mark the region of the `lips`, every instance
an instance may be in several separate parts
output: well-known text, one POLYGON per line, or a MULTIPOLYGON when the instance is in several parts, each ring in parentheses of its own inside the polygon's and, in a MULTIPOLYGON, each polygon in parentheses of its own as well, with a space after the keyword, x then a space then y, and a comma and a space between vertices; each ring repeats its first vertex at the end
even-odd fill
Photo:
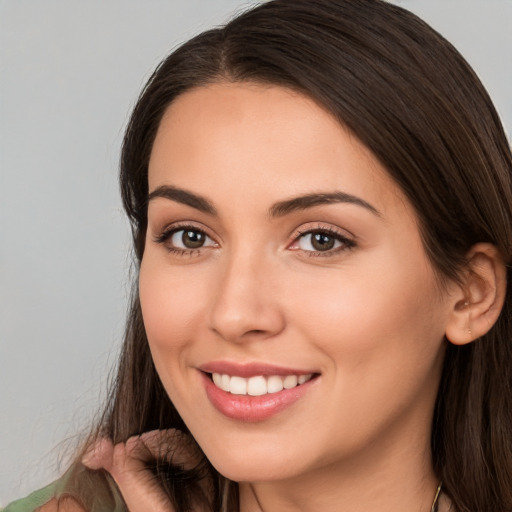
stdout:
POLYGON ((217 362, 207 364, 200 367, 207 395, 210 401, 217 410, 229 418, 240 421, 251 422, 263 421, 277 414, 297 401, 306 394, 308 390, 317 379, 319 373, 256 363, 241 365, 228 362, 217 362))

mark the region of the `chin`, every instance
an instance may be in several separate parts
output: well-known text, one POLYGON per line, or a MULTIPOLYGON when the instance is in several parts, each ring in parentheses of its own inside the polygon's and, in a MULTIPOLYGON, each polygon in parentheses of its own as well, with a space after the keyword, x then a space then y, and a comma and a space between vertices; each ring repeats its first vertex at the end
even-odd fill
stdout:
POLYGON ((219 473, 230 480, 238 482, 257 482, 283 480, 296 476, 306 470, 306 456, 301 450, 294 449, 292 454, 283 453, 282 449, 274 449, 268 444, 257 451, 254 446, 248 448, 228 446, 212 448, 205 450, 206 456, 219 473))
POLYGON ((240 461, 240 463, 231 461, 224 461, 219 464, 213 464, 219 473, 230 480, 237 482, 265 482, 288 479, 295 476, 295 471, 291 473, 290 468, 283 468, 282 465, 275 465, 273 461, 265 461, 267 462, 253 461, 240 461))

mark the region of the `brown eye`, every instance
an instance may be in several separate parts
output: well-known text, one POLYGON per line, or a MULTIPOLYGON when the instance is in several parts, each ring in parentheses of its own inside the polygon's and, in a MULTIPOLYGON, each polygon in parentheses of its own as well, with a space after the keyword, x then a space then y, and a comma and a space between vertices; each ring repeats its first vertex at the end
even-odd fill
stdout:
POLYGON ((328 250, 333 248, 335 243, 335 239, 331 236, 323 233, 316 233, 311 235, 311 244, 314 249, 318 251, 323 251, 328 250))
POLYGON ((184 229, 180 229, 174 232, 170 238, 171 246, 178 249, 191 250, 198 249, 207 246, 215 245, 213 240, 200 230, 186 228, 184 229))
POLYGON ((203 233, 196 231, 190 231, 184 230, 181 238, 184 246, 192 249, 201 247, 204 243, 205 237, 203 233))
POLYGON ((311 231, 303 234, 298 239, 298 248, 306 252, 316 253, 334 252, 338 249, 348 248, 353 246, 352 242, 344 237, 335 233, 324 231, 311 231))

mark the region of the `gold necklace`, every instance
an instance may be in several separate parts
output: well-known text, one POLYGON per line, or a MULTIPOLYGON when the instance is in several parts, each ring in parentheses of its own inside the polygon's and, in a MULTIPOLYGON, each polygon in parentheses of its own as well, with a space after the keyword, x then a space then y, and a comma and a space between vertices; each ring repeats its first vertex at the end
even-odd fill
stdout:
POLYGON ((431 507, 431 512, 437 512, 438 508, 438 500, 441 493, 442 483, 443 482, 440 482, 437 488, 435 495, 434 500, 431 507))

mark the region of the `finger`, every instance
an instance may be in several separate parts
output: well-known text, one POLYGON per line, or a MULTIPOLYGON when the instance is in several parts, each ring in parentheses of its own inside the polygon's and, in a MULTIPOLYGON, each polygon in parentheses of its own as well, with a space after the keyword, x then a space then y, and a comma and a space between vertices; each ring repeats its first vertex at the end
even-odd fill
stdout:
POLYGON ((83 464, 91 469, 104 469, 108 471, 116 483, 130 512, 176 512, 167 496, 154 477, 151 471, 146 469, 146 462, 149 452, 145 447, 139 435, 129 439, 127 443, 120 443, 115 445, 108 439, 101 439, 95 442, 86 453, 82 460, 83 464), (143 459, 137 457, 143 455, 143 459))
POLYGON ((88 450, 82 459, 82 463, 87 467, 94 470, 104 469, 116 476, 128 471, 138 471, 145 468, 145 463, 152 459, 152 455, 145 447, 139 436, 134 436, 125 443, 119 443, 114 446, 110 439, 103 438, 96 441, 88 450))
POLYGON ((146 455, 147 451, 142 449, 140 440, 136 438, 130 438, 126 444, 121 443, 114 446, 113 456, 112 458, 113 462, 110 472, 120 489, 127 504, 133 506, 133 512, 137 512, 140 510, 169 510, 170 505, 160 485, 151 471, 146 468, 146 461, 136 457, 139 452, 146 455), (152 504, 151 508, 140 508, 143 504, 147 505, 152 504), (128 447, 132 448, 129 455, 128 447))
POLYGON ((108 470, 112 467, 114 446, 109 439, 104 438, 98 440, 89 447, 82 459, 82 463, 89 468, 95 470, 103 468, 108 470))
MULTIPOLYGON (((126 443, 119 443, 115 445, 108 439, 99 439, 88 449, 82 460, 83 464, 91 469, 104 469, 109 472, 118 486, 128 507, 131 512, 140 512, 149 510, 157 512, 175 512, 167 496, 147 464, 151 462, 165 461, 174 465, 178 465, 185 469, 192 469, 199 464, 204 456, 191 436, 174 429, 151 431, 128 439, 126 443)), ((200 484, 204 493, 208 494, 206 480, 200 484)), ((200 506, 197 510, 204 508, 200 506)))
POLYGON ((114 464, 118 466, 122 464, 123 460, 126 456, 135 459, 146 462, 159 458, 167 459, 171 448, 177 446, 178 439, 174 435, 174 429, 171 431, 153 431, 145 433, 141 435, 130 437, 126 443, 119 443, 114 446, 111 440, 107 438, 102 438, 95 441, 88 449, 82 459, 82 463, 91 469, 105 469, 110 470, 114 464), (114 461, 114 450, 116 455, 114 461))

